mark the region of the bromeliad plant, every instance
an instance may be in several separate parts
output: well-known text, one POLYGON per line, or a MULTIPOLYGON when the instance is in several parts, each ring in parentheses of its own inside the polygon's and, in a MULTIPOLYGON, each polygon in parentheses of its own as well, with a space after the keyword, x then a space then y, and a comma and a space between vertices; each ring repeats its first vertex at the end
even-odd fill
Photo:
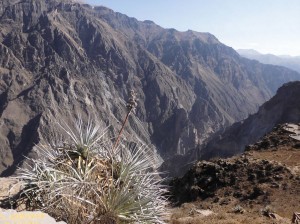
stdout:
POLYGON ((59 128, 67 135, 63 143, 49 144, 40 144, 36 147, 39 154, 37 159, 28 159, 27 168, 20 168, 19 177, 27 183, 25 194, 28 209, 40 209, 68 223, 163 223, 162 219, 165 215, 166 199, 162 196, 165 192, 157 173, 154 168, 154 161, 146 146, 127 147, 123 144, 111 146, 110 141, 105 141, 105 132, 94 122, 83 123, 82 119, 78 119, 74 128, 63 122, 58 123, 59 128))

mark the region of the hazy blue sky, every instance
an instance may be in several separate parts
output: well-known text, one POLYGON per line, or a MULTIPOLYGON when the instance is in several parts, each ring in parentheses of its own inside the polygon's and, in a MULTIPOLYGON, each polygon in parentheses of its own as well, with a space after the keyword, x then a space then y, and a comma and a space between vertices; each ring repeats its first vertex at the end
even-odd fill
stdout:
POLYGON ((271 53, 279 55, 300 55, 300 0, 126 0, 86 0, 87 3, 94 5, 102 5, 140 20, 152 20, 157 24, 165 28, 174 28, 180 31, 185 31, 189 29, 201 32, 209 32, 213 34, 222 42, 236 49, 242 48, 247 49, 255 49, 263 53, 271 53))

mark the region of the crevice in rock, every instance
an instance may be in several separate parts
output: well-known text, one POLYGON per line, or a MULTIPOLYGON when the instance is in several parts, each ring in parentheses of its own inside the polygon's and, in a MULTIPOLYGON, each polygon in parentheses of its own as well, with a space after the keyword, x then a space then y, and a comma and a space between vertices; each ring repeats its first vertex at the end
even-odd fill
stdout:
POLYGON ((8 104, 8 95, 9 89, 7 89, 7 90, 0 94, 0 116, 1 118, 4 111, 8 104))

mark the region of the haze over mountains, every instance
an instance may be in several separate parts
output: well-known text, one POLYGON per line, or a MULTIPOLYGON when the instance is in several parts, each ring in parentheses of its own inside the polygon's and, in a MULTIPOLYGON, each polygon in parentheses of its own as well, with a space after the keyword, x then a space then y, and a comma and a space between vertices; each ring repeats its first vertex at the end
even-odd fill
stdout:
POLYGON ((242 56, 251 59, 256 60, 262 63, 266 64, 270 64, 282 66, 292 69, 298 72, 300 72, 300 56, 295 56, 283 55, 279 56, 271 54, 262 54, 257 51, 250 49, 238 49, 237 52, 242 56))
POLYGON ((237 121, 245 119, 248 115, 256 112, 259 106, 272 97, 280 86, 289 81, 300 80, 300 74, 284 67, 267 65, 241 57, 236 51, 220 42, 211 34, 191 31, 179 32, 173 29, 164 29, 150 21, 142 22, 104 7, 93 7, 76 3, 51 0, 43 1, 34 0, 14 1, 3 0, 0 4, 0 122, 0 170, 7 174, 30 152, 34 144, 40 141, 43 136, 50 139, 53 132, 53 120, 60 118, 70 123, 70 118, 80 114, 86 119, 88 115, 96 117, 103 126, 110 126, 109 135, 115 136, 126 113, 126 101, 130 89, 135 89, 138 94, 139 101, 136 116, 131 117, 125 131, 126 137, 135 136, 148 144, 153 144, 162 159, 170 158, 176 154, 183 154, 206 141, 212 134, 225 128, 237 121))

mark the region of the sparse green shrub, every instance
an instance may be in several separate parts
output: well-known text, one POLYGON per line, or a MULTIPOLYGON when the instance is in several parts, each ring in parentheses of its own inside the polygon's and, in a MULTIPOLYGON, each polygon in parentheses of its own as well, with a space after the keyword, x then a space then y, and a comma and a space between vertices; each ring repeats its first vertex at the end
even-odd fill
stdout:
POLYGON ((165 214, 166 199, 162 196, 165 192, 158 174, 155 170, 155 163, 147 147, 143 146, 128 147, 124 143, 115 147, 105 139, 105 132, 94 122, 89 121, 86 125, 79 118, 73 128, 64 122, 57 123, 65 135, 63 141, 53 144, 38 144, 36 147, 38 155, 36 159, 30 158, 26 168, 20 168, 19 178, 27 183, 25 192, 28 209, 42 210, 61 220, 71 223, 163 223, 162 218, 165 214))

